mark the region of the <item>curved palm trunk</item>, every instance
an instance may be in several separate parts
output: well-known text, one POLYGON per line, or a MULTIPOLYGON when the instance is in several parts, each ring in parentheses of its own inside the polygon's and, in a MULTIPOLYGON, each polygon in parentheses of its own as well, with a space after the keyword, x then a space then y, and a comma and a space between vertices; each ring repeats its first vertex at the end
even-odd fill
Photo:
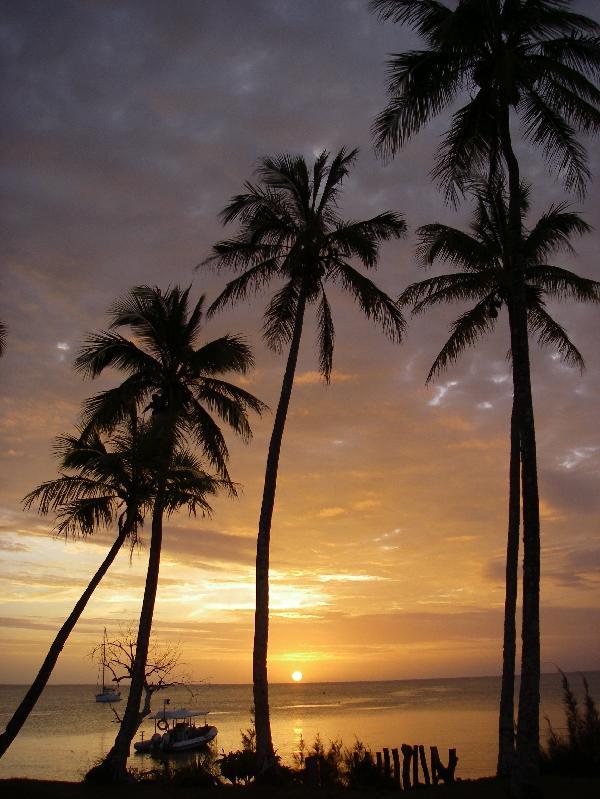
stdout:
POLYGON ((136 652, 132 672, 131 683, 126 708, 113 746, 102 762, 87 773, 85 779, 89 781, 103 783, 125 781, 127 777, 126 766, 132 740, 140 724, 140 711, 153 616, 158 583, 162 542, 164 501, 164 485, 159 490, 154 504, 149 559, 143 600, 136 642, 136 652))
POLYGON ((96 588, 112 564, 126 539, 134 526, 135 512, 129 513, 123 526, 105 558, 77 603, 57 634, 37 675, 20 704, 7 724, 5 732, 0 735, 0 758, 4 754, 14 740, 36 704, 50 677, 62 650, 69 636, 80 617, 96 588))
POLYGON ((516 612, 518 581, 518 565, 520 518, 520 447, 517 406, 514 398, 511 414, 508 529, 506 558, 503 663, 499 718, 499 753, 497 767, 497 776, 508 777, 512 770, 515 753, 514 714, 514 699, 516 644, 516 612))
POLYGON ((282 441, 291 394, 301 338, 306 299, 302 292, 299 299, 295 317, 293 333, 268 452, 257 540, 256 561, 256 600, 253 657, 253 692, 255 715, 257 771, 259 777, 273 771, 276 765, 271 733, 269 709, 267 665, 269 614, 269 557, 270 535, 276 489, 278 466, 282 441))
POLYGON ((508 107, 501 121, 502 146, 509 176, 509 215, 511 278, 511 302, 509 309, 514 388, 517 405, 521 455, 523 520, 523 589, 521 680, 520 685, 515 764, 511 779, 511 793, 521 799, 540 796, 539 779, 540 628, 539 617, 540 565, 540 534, 536 444, 530 370, 527 313, 522 275, 522 232, 519 193, 519 165, 511 145, 508 107))

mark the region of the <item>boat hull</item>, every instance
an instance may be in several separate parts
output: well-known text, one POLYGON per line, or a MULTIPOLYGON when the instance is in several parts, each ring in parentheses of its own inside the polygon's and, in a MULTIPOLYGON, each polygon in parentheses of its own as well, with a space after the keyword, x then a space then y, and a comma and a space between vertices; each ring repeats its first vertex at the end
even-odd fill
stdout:
POLYGON ((211 725, 205 732, 200 735, 181 741, 172 741, 162 750, 170 753, 193 750, 202 748, 215 738, 217 734, 217 728, 211 725))
POLYGON ((197 735, 181 740, 175 740, 172 731, 160 736, 156 734, 149 739, 140 741, 134 743, 134 750, 139 753, 164 754, 173 754, 201 749, 213 740, 216 736, 218 732, 217 728, 213 726, 208 726, 197 735))
POLYGON ((106 692, 104 693, 96 694, 95 699, 96 703, 111 703, 121 701, 121 697, 120 693, 110 692, 106 692))

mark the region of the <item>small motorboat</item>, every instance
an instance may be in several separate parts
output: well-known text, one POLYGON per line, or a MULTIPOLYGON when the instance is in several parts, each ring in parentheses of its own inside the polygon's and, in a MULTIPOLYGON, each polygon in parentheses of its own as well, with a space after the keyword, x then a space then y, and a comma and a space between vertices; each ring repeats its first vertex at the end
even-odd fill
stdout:
POLYGON ((104 635, 102 643, 101 652, 102 687, 100 692, 96 693, 95 700, 98 703, 109 703, 121 701, 121 696, 120 691, 110 687, 105 684, 106 658, 106 652, 107 632, 105 627, 104 629, 104 635))
POLYGON ((157 754, 184 752, 203 748, 215 738, 218 732, 217 727, 207 724, 206 719, 209 711, 184 708, 169 710, 164 709, 150 716, 155 722, 154 734, 145 741, 142 732, 142 740, 134 743, 135 752, 157 754), (200 716, 204 716, 204 724, 198 726, 194 724, 193 719, 200 716))

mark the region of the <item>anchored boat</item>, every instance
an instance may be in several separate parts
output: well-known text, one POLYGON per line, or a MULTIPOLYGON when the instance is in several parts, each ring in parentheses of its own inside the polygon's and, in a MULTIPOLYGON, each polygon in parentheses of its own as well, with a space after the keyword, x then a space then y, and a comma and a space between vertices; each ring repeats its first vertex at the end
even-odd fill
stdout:
POLYGON ((207 724, 206 717, 209 711, 184 708, 169 710, 164 709, 150 716, 155 722, 154 734, 148 739, 144 740, 142 731, 142 740, 134 743, 135 752, 164 753, 173 753, 201 749, 216 737, 218 731, 216 727, 207 724), (204 724, 199 726, 194 723, 193 718, 204 716, 204 724))
POLYGON ((102 644, 101 653, 102 688, 101 691, 95 694, 95 701, 101 703, 110 703, 120 701, 121 697, 120 691, 105 685, 106 655, 107 632, 105 627, 102 644))

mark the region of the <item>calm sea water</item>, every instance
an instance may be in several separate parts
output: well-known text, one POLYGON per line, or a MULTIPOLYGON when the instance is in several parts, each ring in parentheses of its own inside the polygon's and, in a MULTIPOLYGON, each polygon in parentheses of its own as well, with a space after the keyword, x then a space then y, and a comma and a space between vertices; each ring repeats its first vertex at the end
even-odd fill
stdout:
MULTIPOLYGON (((437 745, 444 761, 449 747, 456 747, 459 758, 458 776, 475 777, 493 774, 496 762, 497 709, 500 686, 499 678, 462 678, 410 681, 278 684, 272 685, 270 698, 274 744, 284 761, 290 762, 301 737, 310 744, 318 732, 324 741, 340 738, 350 747, 357 738, 374 749, 399 746, 403 743, 437 745)), ((94 703, 94 686, 48 686, 15 742, 0 762, 0 777, 19 776, 33 778, 76 780, 110 748, 117 730, 111 707, 94 703)), ((169 696, 172 706, 193 706, 210 709, 209 721, 220 729, 217 740, 218 749, 227 751, 240 748, 240 730, 249 725, 252 696, 251 686, 239 685, 198 685, 193 701, 185 689, 179 688, 155 696, 155 709, 161 709, 163 696, 169 696)), ((543 718, 546 714, 559 729, 564 726, 560 681, 558 675, 544 675, 542 679, 542 733, 547 729, 543 718)), ((0 723, 2 730, 26 689, 21 686, 0 686, 0 723)), ((600 699, 600 671, 587 674, 593 697, 600 699)), ((147 756, 133 755, 130 763, 142 769, 151 768, 153 763, 147 756)), ((571 686, 581 695, 580 675, 570 675, 571 686)), ((153 722, 147 720, 142 727, 148 735, 153 732, 153 722)))

